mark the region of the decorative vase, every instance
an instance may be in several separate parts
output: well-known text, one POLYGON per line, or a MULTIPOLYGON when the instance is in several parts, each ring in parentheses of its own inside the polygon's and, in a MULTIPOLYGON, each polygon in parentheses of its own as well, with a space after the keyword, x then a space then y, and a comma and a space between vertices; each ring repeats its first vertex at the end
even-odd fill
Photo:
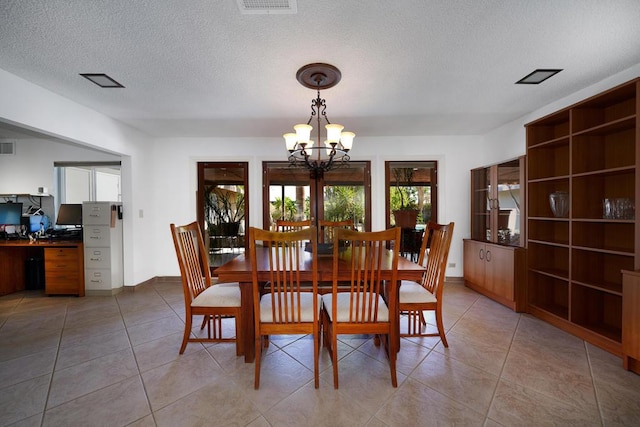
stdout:
POLYGON ((557 191, 550 194, 549 198, 550 204, 551 209, 554 216, 560 218, 568 217, 569 209, 569 196, 568 192, 564 191, 557 191))

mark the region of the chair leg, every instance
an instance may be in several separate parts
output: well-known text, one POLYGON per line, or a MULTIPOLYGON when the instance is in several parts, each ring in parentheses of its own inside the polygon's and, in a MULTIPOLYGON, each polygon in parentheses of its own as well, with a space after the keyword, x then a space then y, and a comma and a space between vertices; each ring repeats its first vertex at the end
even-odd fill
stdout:
POLYGON ((262 353, 262 337, 258 334, 255 339, 255 360, 254 365, 255 363, 254 385, 254 389, 259 389, 260 379, 260 365, 262 353))
POLYGON ((386 335, 387 343, 390 369, 392 385, 393 387, 397 387, 397 376, 396 367, 397 351, 394 344, 392 343, 393 339, 390 335, 386 335))
POLYGON ((423 326, 426 326, 426 320, 424 316, 424 311, 421 310, 419 311, 420 315, 420 319, 423 326))
POLYGON ((438 331, 439 334, 444 347, 448 349, 448 343, 446 339, 445 332, 443 324, 442 315, 440 310, 436 310, 435 312, 438 331))
POLYGON ((337 340, 337 336, 332 330, 331 337, 331 346, 333 350, 332 353, 333 372, 334 380, 334 388, 337 389, 339 388, 338 373, 338 361, 337 340))
POLYGON ((314 334, 314 375, 315 389, 319 388, 319 361, 320 339, 320 324, 318 324, 317 329, 314 334))
POLYGON ((208 320, 210 320, 210 315, 204 315, 203 318, 201 326, 200 330, 201 329, 202 331, 207 324, 208 320))
POLYGON ((192 316, 189 312, 186 316, 185 329, 182 344, 180 349, 179 354, 183 354, 186 348, 187 343, 190 335, 191 334, 192 320, 192 316))
POLYGON ((234 319, 235 323, 236 345, 236 356, 240 356, 244 354, 244 337, 242 333, 242 318, 240 315, 236 315, 234 319))

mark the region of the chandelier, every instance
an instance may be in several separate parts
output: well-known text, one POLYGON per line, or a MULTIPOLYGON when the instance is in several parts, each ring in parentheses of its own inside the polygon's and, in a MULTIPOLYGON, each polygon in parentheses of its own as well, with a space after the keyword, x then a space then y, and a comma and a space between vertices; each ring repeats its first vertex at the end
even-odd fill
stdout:
POLYGON ((344 126, 330 123, 326 113, 326 101, 320 97, 320 90, 330 88, 336 85, 341 80, 341 72, 334 66, 322 63, 312 63, 304 66, 297 71, 296 76, 299 83, 306 87, 317 90, 317 97, 311 102, 311 114, 306 124, 298 124, 294 126, 295 133, 287 133, 283 135, 289 155, 289 162, 291 166, 307 167, 313 174, 316 178, 337 165, 345 166, 350 159, 348 153, 352 147, 354 136, 354 132, 343 132, 344 126), (317 126, 317 139, 315 143, 311 138, 311 132, 314 127, 309 124, 315 119, 317 126), (326 120, 326 139, 322 143, 321 130, 321 119, 326 120))

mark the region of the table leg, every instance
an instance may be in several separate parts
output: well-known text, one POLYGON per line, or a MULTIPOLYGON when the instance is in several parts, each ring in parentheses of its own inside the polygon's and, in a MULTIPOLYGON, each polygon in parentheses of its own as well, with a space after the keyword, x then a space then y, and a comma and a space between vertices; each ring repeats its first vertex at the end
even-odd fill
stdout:
POLYGON ((245 363, 249 363, 254 362, 255 356, 255 336, 253 310, 253 293, 252 288, 253 284, 251 282, 247 283, 240 283, 241 295, 241 302, 243 311, 242 316, 242 329, 244 341, 244 349, 245 363))

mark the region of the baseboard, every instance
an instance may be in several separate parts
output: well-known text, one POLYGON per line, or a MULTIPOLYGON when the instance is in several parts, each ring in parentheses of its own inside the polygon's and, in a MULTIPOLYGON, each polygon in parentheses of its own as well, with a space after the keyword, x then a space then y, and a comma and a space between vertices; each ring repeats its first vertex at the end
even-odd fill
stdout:
POLYGON ((113 296, 118 294, 123 291, 124 287, 119 287, 121 288, 117 288, 109 290, 85 290, 85 296, 113 296))

